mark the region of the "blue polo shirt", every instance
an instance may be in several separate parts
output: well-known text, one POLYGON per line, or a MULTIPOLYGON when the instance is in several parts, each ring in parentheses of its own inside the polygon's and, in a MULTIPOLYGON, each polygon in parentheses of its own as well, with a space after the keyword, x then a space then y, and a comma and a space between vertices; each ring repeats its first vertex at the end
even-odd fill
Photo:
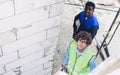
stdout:
POLYGON ((91 15, 88 19, 85 15, 85 11, 82 11, 80 14, 80 22, 82 26, 83 24, 88 31, 91 27, 96 26, 100 27, 99 26, 98 22, 95 16, 93 15, 91 15))
POLYGON ((74 33, 79 33, 81 31, 86 31, 90 33, 91 33, 93 39, 97 33, 97 31, 99 28, 99 24, 96 17, 95 17, 93 13, 88 19, 86 16, 85 11, 83 11, 81 12, 77 15, 75 17, 73 26, 74 30, 74 33))

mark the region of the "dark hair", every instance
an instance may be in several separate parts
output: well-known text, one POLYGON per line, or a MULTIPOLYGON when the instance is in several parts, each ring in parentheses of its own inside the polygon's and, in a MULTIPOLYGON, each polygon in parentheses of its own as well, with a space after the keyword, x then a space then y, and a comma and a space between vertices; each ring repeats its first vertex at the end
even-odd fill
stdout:
POLYGON ((80 31, 74 38, 77 42, 81 37, 82 40, 86 40, 87 41, 86 44, 89 45, 91 44, 92 40, 92 38, 91 34, 85 31, 80 31))
POLYGON ((95 7, 95 4, 92 2, 88 1, 86 4, 86 6, 92 6, 94 11, 95 7))

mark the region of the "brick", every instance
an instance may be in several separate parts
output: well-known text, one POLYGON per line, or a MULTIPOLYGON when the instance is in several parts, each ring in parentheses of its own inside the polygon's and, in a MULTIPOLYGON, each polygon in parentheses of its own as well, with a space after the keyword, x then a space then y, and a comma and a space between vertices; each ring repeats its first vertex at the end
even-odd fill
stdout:
MULTIPOLYGON (((34 73, 35 73, 42 70, 43 69, 43 65, 36 67, 26 72, 22 72, 24 73, 20 75, 34 75, 34 73)), ((40 75, 42 75, 41 73, 40 75)))
POLYGON ((45 40, 46 34, 46 32, 42 32, 37 34, 36 34, 32 36, 19 40, 18 40, 15 42, 5 45, 2 47, 3 51, 4 56, 5 55, 12 52, 19 50, 23 48, 31 45, 39 42, 45 40))
POLYGON ((33 75, 47 75, 47 74, 52 72, 52 67, 50 67, 48 68, 43 70, 39 72, 38 72, 35 74, 33 75))
POLYGON ((54 46, 58 43, 57 42, 58 37, 51 37, 53 38, 48 38, 48 39, 44 41, 44 47, 47 48, 52 47, 50 46, 54 46))
POLYGON ((65 2, 59 2, 61 3, 57 3, 50 6, 50 13, 49 17, 55 16, 60 14, 63 13, 64 3, 65 2))
POLYGON ((50 5, 51 4, 52 4, 63 1, 65 0, 28 0, 30 1, 22 0, 15 0, 15 5, 16 9, 14 10, 16 10, 16 14, 21 13, 27 11, 29 11, 33 9, 39 8, 50 5))
POLYGON ((1 74, 5 73, 4 66, 0 66, 0 74, 1 74))
POLYGON ((20 67, 30 63, 33 61, 34 61, 43 57, 43 55, 40 55, 36 53, 35 53, 31 55, 23 58, 20 58, 20 59, 8 64, 6 64, 6 70, 9 71, 17 67, 20 67))
POLYGON ((41 64, 41 61, 38 61, 42 59, 44 55, 44 51, 39 52, 42 54, 38 57, 40 58, 29 63, 22 66, 21 69, 22 72, 28 71, 33 68, 44 64, 41 64))
POLYGON ((52 72, 48 72, 50 73, 48 73, 43 75, 52 75, 52 72))
MULTIPOLYGON (((42 43, 38 43, 33 45, 32 45, 26 48, 19 50, 19 57, 24 57, 34 53, 37 52, 44 50, 43 47, 42 43)), ((43 54, 44 54, 44 53, 43 52, 43 54)), ((42 54, 41 53, 41 55, 42 55, 42 54)))
POLYGON ((34 9, 42 7, 48 5, 48 1, 47 3, 48 0, 28 0, 30 1, 22 0, 15 0, 15 5, 16 9, 14 10, 16 10, 16 14, 20 13, 34 9))
MULTIPOLYGON (((51 54, 42 58, 38 61, 34 62, 35 63, 39 62, 40 65, 41 64, 43 64, 49 61, 52 61, 53 60, 53 56, 56 54, 54 53, 52 54, 51 54), (41 60, 43 62, 40 63, 40 62, 41 60)), ((39 52, 38 54, 40 54, 39 52)))
POLYGON ((57 15, 59 16, 55 16, 48 19, 47 22, 43 22, 48 24, 43 24, 46 25, 46 27, 49 27, 47 29, 58 26, 61 24, 61 19, 62 15, 57 15))
POLYGON ((17 53, 16 52, 11 54, 10 54, 0 57, 0 65, 8 64, 9 63, 17 59, 18 59, 17 53))
POLYGON ((53 37, 58 36, 59 32, 59 27, 54 27, 56 28, 52 28, 47 31, 47 39, 53 37))
MULTIPOLYGON (((38 59, 32 62, 21 67, 21 71, 23 72, 28 71, 30 71, 28 70, 37 66, 43 65, 43 64, 48 62, 49 61, 53 60, 53 58, 54 54, 50 54, 52 55, 49 55, 45 57, 38 59), (41 63, 41 61, 42 61, 42 62, 41 63)), ((39 53, 38 53, 39 55, 41 54, 39 53)))
POLYGON ((2 18, 14 15, 14 10, 13 1, 10 1, 2 3, 0 5, 0 11, 1 9, 0 14, 0 19, 2 19, 2 18))
POLYGON ((1 45, 6 44, 12 42, 16 40, 16 35, 12 32, 11 31, 7 31, 7 32, 0 34, 0 43, 1 45))
POLYGON ((50 62, 44 63, 44 69, 48 68, 53 66, 53 62, 52 61, 48 61, 50 62))
POLYGON ((17 34, 17 39, 20 39, 30 35, 32 35, 39 32, 43 31, 50 28, 55 27, 59 25, 60 25, 61 21, 60 22, 61 16, 60 14, 60 16, 56 16, 51 18, 45 19, 47 20, 43 20, 39 22, 37 22, 32 24, 27 27, 26 25, 26 27, 22 27, 18 29, 17 34))
POLYGON ((5 74, 2 75, 16 75, 16 73, 12 71, 8 71, 10 72, 6 72, 5 74))
MULTIPOLYGON (((21 39, 26 37, 37 33, 41 31, 40 28, 38 28, 35 26, 30 25, 32 26, 25 28, 19 28, 17 34, 17 39, 21 39)), ((42 29, 42 25, 41 28, 42 29)), ((42 30, 42 31, 43 31, 44 30, 42 30)))
POLYGON ((50 67, 46 69, 45 68, 44 73, 48 74, 48 73, 52 72, 52 67, 50 67))
POLYGON ((56 46, 55 46, 48 48, 47 46, 45 49, 45 55, 47 55, 51 54, 56 51, 56 46))
POLYGON ((34 61, 32 62, 27 64, 21 67, 21 71, 24 72, 28 71, 36 67, 41 66, 42 66, 41 69, 43 69, 43 64, 40 63, 42 62, 35 63, 38 61, 34 61))
POLYGON ((0 0, 0 3, 7 2, 8 1, 12 1, 10 0, 0 0))
POLYGON ((37 9, 29 12, 17 15, 10 17, 0 21, 0 33, 5 32, 8 30, 12 30, 11 29, 20 27, 25 26, 30 24, 41 20, 49 18, 48 17, 49 7, 46 7, 46 9, 44 8, 37 9))
POLYGON ((3 56, 2 50, 2 46, 0 46, 0 57, 3 56))

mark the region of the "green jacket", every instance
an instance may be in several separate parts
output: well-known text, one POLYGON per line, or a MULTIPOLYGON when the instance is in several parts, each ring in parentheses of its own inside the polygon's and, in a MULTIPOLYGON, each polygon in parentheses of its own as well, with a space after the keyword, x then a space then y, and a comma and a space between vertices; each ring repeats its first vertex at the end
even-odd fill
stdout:
POLYGON ((82 56, 77 57, 76 52, 75 50, 77 46, 77 42, 75 40, 71 42, 70 47, 70 54, 67 67, 67 71, 69 74, 70 75, 78 75, 82 74, 83 75, 89 72, 90 68, 89 68, 88 64, 92 57, 95 56, 94 52, 90 50, 87 50, 85 54, 82 56))

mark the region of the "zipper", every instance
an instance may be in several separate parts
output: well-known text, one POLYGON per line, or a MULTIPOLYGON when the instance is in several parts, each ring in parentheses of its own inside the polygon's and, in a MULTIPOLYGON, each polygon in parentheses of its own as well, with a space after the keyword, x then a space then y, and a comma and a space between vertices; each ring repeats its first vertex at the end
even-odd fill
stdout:
POLYGON ((71 75, 72 75, 73 71, 74 71, 77 59, 81 56, 81 55, 77 57, 77 52, 76 54, 76 58, 75 63, 73 67, 73 69, 71 73, 71 75))

